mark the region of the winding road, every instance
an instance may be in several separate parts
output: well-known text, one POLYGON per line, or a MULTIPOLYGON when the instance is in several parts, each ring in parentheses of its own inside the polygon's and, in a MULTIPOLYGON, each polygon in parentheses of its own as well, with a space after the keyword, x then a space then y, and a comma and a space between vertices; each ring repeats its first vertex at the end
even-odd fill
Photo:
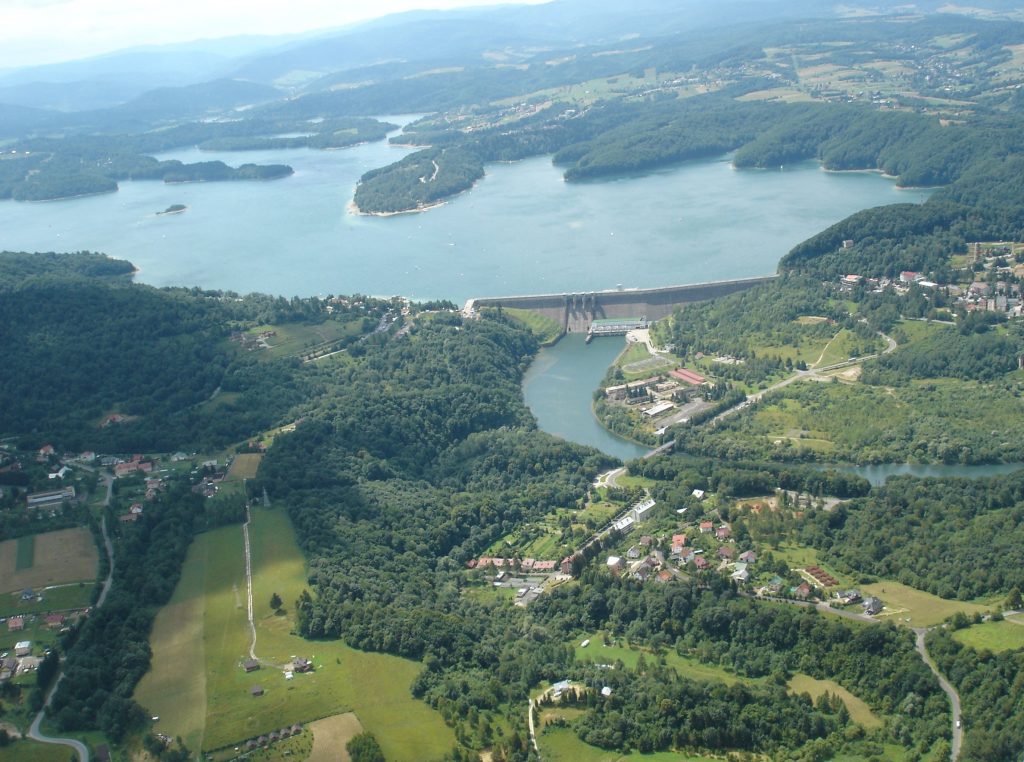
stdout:
POLYGON ((917 649, 925 663, 936 676, 942 689, 949 698, 952 710, 952 730, 951 761, 956 762, 959 758, 963 735, 960 698, 957 692, 939 670, 927 652, 925 640, 927 632, 927 628, 914 628, 917 649))
MULTIPOLYGON (((80 762, 89 762, 90 756, 87 746, 78 740, 67 738, 50 737, 40 732, 40 725, 64 676, 61 672, 47 694, 43 706, 34 718, 27 735, 31 739, 38 742, 65 746, 71 748, 78 756, 80 762)), ((108 560, 108 573, 102 584, 101 591, 94 608, 100 608, 104 603, 111 587, 114 569, 114 559, 112 542, 107 531, 106 518, 104 515, 101 520, 101 529, 108 560)), ((103 475, 107 492, 104 507, 109 506, 112 494, 113 478, 109 475, 103 475)))

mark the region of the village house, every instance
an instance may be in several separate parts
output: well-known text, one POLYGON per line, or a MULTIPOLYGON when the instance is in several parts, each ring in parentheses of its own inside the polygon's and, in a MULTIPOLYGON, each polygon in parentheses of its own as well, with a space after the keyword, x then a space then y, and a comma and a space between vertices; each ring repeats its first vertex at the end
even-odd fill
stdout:
POLYGON ((872 596, 863 601, 862 605, 865 615, 874 616, 882 612, 884 605, 882 601, 876 597, 872 596))
POLYGON ((24 618, 21 616, 14 616, 9 618, 7 623, 9 632, 15 632, 24 630, 24 618))
POLYGON ((804 582, 790 590, 793 597, 803 601, 811 597, 812 591, 811 587, 808 583, 804 582))
POLYGON ((720 541, 724 541, 728 539, 731 535, 731 526, 724 524, 715 530, 715 534, 716 538, 720 541))
POLYGON ((717 555, 724 560, 730 560, 734 557, 735 553, 735 547, 728 545, 724 545, 719 547, 717 551, 717 555))
POLYGON ((245 672, 248 673, 259 670, 260 668, 260 664, 257 660, 249 658, 245 660, 242 665, 245 672))
POLYGON ((50 629, 58 629, 64 626, 65 618, 62 614, 50 614, 45 617, 46 626, 50 629))
POLYGON ((700 533, 705 534, 711 533, 714 529, 714 524, 710 521, 702 521, 699 526, 700 533))
POLYGON ((614 574, 618 575, 621 573, 624 567, 624 563, 620 557, 616 556, 608 556, 606 563, 607 568, 614 574))
POLYGON ((678 556, 682 554, 683 549, 687 543, 687 538, 685 534, 675 534, 672 536, 671 555, 678 556))
POLYGON ((16 643, 14 651, 16 657, 20 657, 29 656, 32 651, 32 646, 31 641, 21 641, 16 643))
POLYGON ((295 657, 292 661, 293 672, 304 673, 313 671, 313 666, 311 662, 302 657, 295 657))
POLYGON ((736 563, 735 569, 731 575, 732 579, 742 583, 748 582, 750 576, 745 563, 736 563))
POLYGON ((702 556, 697 555, 693 558, 693 562, 698 571, 702 571, 706 570, 710 567, 710 563, 702 556))
POLYGON ((739 555, 739 561, 748 564, 752 564, 756 562, 756 555, 755 551, 751 550, 747 550, 739 555))

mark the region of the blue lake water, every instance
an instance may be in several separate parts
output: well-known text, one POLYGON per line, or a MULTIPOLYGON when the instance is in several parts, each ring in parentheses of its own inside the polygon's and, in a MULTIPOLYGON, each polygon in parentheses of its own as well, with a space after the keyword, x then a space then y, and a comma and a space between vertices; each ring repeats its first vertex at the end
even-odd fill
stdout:
POLYGON ((194 148, 165 155, 185 161, 222 160, 229 164, 282 162, 294 166, 296 175, 282 180, 168 185, 157 181, 122 182, 117 193, 46 203, 0 202, 0 249, 35 251, 97 250, 136 263, 140 282, 293 295, 360 293, 381 296, 400 294, 416 299, 447 298, 460 303, 469 297, 670 285, 769 274, 792 246, 855 211, 882 204, 925 200, 928 190, 898 190, 892 181, 872 173, 826 173, 810 162, 782 171, 736 171, 726 158, 688 163, 645 175, 579 184, 566 184, 548 157, 488 166, 486 176, 472 190, 427 213, 381 218, 352 215, 347 208, 360 175, 399 159, 410 150, 378 142, 335 151, 299 149, 252 152, 201 152, 194 148), (159 216, 158 212, 177 202, 189 206, 184 214, 159 216))

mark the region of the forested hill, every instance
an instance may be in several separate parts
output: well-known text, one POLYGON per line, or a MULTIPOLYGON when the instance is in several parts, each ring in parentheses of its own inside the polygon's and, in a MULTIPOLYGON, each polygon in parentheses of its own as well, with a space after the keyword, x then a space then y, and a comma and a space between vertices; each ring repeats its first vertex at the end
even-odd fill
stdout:
MULTIPOLYGON (((18 254, 0 253, 0 387, 5 391, 0 411, 0 433, 21 435, 26 443, 50 443, 64 450, 90 449, 116 452, 216 448, 242 440, 286 419, 288 411, 309 393, 297 359, 263 359, 228 340, 233 330, 284 321, 324 321, 329 318, 321 299, 293 300, 257 295, 245 297, 196 289, 158 289, 133 283, 123 276, 133 270, 132 264, 95 254, 18 254), (102 426, 104 420, 115 413, 126 418, 121 424, 102 426), (216 395, 216 404, 205 404, 216 395)), ((357 336, 364 318, 337 305, 330 320, 354 320, 357 336)))

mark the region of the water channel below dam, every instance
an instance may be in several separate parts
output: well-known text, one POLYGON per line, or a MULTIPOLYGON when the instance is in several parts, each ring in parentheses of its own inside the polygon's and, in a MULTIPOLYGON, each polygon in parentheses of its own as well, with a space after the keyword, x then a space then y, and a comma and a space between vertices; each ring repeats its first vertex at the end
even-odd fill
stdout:
MULTIPOLYGON (((542 430, 567 440, 590 446, 625 461, 644 456, 650 449, 615 435, 600 425, 593 413, 593 396, 608 368, 626 345, 622 337, 597 338, 587 345, 583 334, 568 334, 551 347, 543 348, 524 376, 523 387, 525 400, 537 419, 542 430)), ((977 478, 1005 474, 1021 469, 1024 464, 877 464, 862 466, 838 466, 837 470, 861 475, 874 485, 883 484, 889 476, 908 475, 923 477, 964 477, 977 478)))

